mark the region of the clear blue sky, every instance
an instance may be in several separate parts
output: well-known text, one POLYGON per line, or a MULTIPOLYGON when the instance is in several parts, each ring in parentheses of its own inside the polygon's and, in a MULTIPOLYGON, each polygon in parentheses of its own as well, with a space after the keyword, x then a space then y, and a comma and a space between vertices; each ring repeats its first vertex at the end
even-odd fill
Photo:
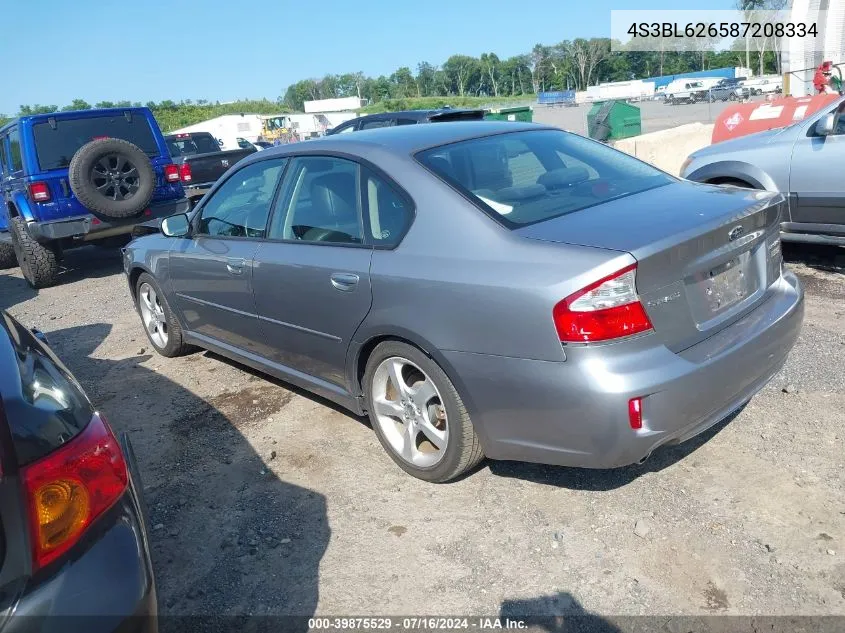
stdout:
MULTIPOLYGON (((4 64, 0 81, 0 113, 14 114, 20 104, 66 104, 78 97, 93 103, 102 100, 158 101, 202 98, 225 101, 241 98, 277 98, 294 80, 359 70, 369 75, 389 74, 404 64, 414 69, 419 60, 439 64, 453 53, 476 55, 492 51, 503 57, 530 51, 535 43, 552 44, 567 39, 610 35, 610 9, 681 8, 676 0, 451 0, 277 0, 273 1, 251 0, 1 0, 3 30, 0 51, 4 64)), ((696 0, 695 9, 730 9, 733 0, 696 0)))

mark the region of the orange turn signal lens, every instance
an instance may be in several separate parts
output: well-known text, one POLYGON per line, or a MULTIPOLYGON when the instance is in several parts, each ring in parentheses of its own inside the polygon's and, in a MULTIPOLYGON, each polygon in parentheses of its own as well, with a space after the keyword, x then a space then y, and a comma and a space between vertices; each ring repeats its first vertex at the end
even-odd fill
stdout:
POLYGON ((81 483, 67 479, 61 479, 41 485, 35 492, 33 501, 37 523, 35 527, 40 550, 46 553, 61 546, 81 532, 87 526, 89 511, 89 494, 81 483))

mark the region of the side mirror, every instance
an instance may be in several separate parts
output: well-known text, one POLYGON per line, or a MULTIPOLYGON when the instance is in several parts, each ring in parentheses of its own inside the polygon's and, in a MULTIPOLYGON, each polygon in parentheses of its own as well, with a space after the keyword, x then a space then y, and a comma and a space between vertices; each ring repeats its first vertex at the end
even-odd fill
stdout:
POLYGON ((828 113, 818 120, 815 127, 815 131, 818 136, 826 136, 832 134, 834 130, 835 120, 835 113, 828 113))
POLYGON ((180 215, 171 216, 163 219, 161 223, 161 233, 167 237, 183 237, 188 235, 190 227, 188 216, 185 214, 178 214, 180 215))

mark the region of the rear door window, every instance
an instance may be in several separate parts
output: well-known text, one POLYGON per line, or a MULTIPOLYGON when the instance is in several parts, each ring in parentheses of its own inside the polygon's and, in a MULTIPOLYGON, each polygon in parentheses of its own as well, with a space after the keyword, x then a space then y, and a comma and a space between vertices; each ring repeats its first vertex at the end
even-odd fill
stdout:
POLYGON ((116 138, 128 141, 137 146, 149 156, 159 156, 159 150, 149 121, 143 115, 133 114, 129 117, 121 114, 79 119, 56 119, 54 127, 47 121, 35 124, 33 129, 37 158, 41 170, 49 170, 66 168, 77 151, 84 145, 96 139, 105 137, 116 138))
POLYGON ((380 119, 364 122, 361 126, 361 130, 373 129, 391 126, 393 120, 389 119, 380 119))

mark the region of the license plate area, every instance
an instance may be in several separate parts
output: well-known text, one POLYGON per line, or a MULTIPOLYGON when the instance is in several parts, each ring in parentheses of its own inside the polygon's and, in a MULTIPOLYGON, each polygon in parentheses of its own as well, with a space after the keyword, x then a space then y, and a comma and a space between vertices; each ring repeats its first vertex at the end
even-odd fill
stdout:
POLYGON ((733 259, 712 268, 699 272, 687 284, 688 296, 694 319, 699 326, 704 325, 732 309, 757 292, 760 284, 751 251, 746 251, 733 259))

